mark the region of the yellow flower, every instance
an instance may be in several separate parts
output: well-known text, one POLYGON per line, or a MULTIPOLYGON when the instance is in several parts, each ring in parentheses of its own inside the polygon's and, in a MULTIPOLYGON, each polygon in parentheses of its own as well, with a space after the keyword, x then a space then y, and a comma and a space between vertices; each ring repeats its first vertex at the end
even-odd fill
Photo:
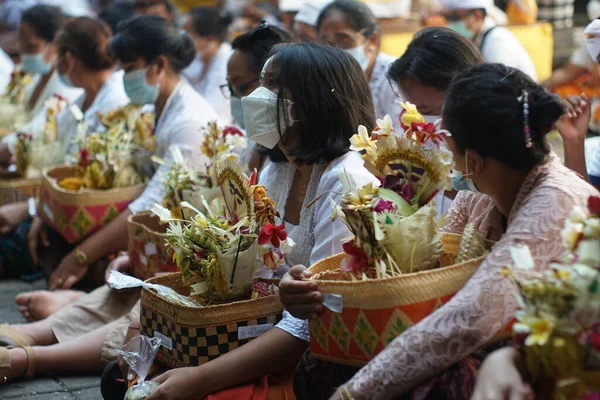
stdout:
POLYGON ((401 121, 403 125, 410 127, 412 126, 412 123, 424 123, 424 118, 418 111, 415 105, 408 102, 404 103, 399 101, 399 103, 405 111, 401 115, 401 121))
POLYGON ((350 140, 351 144, 350 149, 356 151, 360 151, 364 150, 368 148, 373 148, 375 144, 371 139, 366 127, 361 124, 358 129, 358 134, 353 135, 350 140))
POLYGON ((513 330, 518 333, 529 333, 525 342, 526 346, 540 345, 541 346, 545 345, 552 334, 556 326, 556 320, 550 315, 537 316, 529 314, 517 313, 517 319, 520 321, 514 325, 513 330))
POLYGON ((377 119, 377 126, 373 132, 373 134, 377 137, 386 137, 391 136, 389 135, 393 133, 393 126, 392 119, 389 115, 385 115, 384 119, 377 119))

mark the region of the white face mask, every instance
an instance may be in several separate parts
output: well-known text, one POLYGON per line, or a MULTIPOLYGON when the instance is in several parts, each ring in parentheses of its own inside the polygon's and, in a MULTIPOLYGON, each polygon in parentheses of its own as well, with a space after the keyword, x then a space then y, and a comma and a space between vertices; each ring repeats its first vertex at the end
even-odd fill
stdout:
MULTIPOLYGON (((281 138, 277 122, 277 95, 270 90, 264 87, 259 87, 248 96, 242 98, 242 104, 247 137, 259 144, 269 149, 273 149, 279 142, 281 138)), ((291 108, 294 104, 289 100, 283 99, 283 109, 280 110, 280 126, 283 134, 294 122, 291 112, 291 108)))
POLYGON ((590 0, 588 4, 587 5, 587 14, 590 21, 592 21, 599 17, 600 17, 600 0, 590 0))
POLYGON ((442 118, 438 115, 423 115, 424 121, 426 123, 435 123, 442 118))
POLYGON ((353 48, 343 50, 354 58, 355 58, 361 67, 363 71, 366 71, 368 67, 369 63, 369 61, 365 51, 367 47, 363 44, 353 48))

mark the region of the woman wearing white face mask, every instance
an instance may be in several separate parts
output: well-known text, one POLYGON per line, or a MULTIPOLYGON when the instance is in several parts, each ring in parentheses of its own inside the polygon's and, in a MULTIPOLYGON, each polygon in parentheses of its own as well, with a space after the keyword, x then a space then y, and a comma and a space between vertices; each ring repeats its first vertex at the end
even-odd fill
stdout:
MULTIPOLYGON (((26 88, 25 99, 31 120, 19 130, 37 135, 42 130, 46 120, 45 103, 52 96, 56 94, 65 99, 70 103, 79 97, 82 93, 81 89, 66 86, 60 80, 55 67, 56 55, 56 46, 53 42, 57 34, 65 22, 66 18, 59 7, 44 5, 37 5, 27 10, 23 14, 18 33, 18 40, 21 53, 21 68, 26 72, 34 76, 32 83, 26 88)), ((3 139, 0 145, 0 164, 8 165, 11 155, 16 139, 16 132, 3 139)))
MULTIPOLYGON (((193 41, 187 34, 169 26, 166 20, 152 16, 140 16, 124 22, 109 46, 109 54, 114 55, 126 73, 125 88, 136 104, 153 103, 156 111, 156 155, 167 159, 171 147, 179 147, 187 158, 200 162, 199 149, 203 139, 200 130, 211 120, 218 118, 209 104, 181 77, 181 71, 193 60, 195 53, 193 41)), ((0 383, 18 379, 38 373, 76 371, 97 372, 117 356, 116 350, 124 344, 128 327, 139 326, 139 291, 129 292, 112 291, 108 286, 103 286, 85 295, 43 320, 29 324, 0 327, 0 343, 16 343, 27 348, 0 349, 0 383)), ((132 213, 148 209, 156 202, 160 203, 164 195, 162 181, 166 168, 161 167, 155 174, 142 195, 113 221, 77 246, 78 257, 72 251, 62 261, 57 271, 50 277, 50 288, 68 288, 80 279, 88 270, 88 263, 94 263, 104 256, 127 249, 127 217, 132 213)), ((108 267, 127 272, 128 257, 121 257, 108 267)), ((62 295, 74 294, 63 290, 62 295)), ((139 328, 133 332, 139 335, 139 328)))
POLYGON ((397 89, 388 80, 386 75, 389 66, 395 58, 379 51, 381 36, 381 30, 375 17, 368 6, 357 0, 336 0, 324 8, 318 19, 316 27, 319 36, 328 43, 343 50, 354 57, 361 66, 368 81, 374 105, 376 118, 382 118, 386 115, 391 115, 394 127, 399 129, 398 117, 400 112, 397 102, 397 89))
MULTIPOLYGON (((260 87, 242 99, 248 137, 267 147, 279 146, 290 163, 269 164, 260 175, 260 182, 266 186, 269 196, 273 199, 290 236, 296 243, 293 252, 286 256, 287 265, 308 264, 341 251, 341 240, 350 233, 340 220, 332 221, 329 197, 339 202, 342 189, 339 175, 345 171, 355 179, 359 186, 376 180, 363 166, 360 154, 349 150, 349 139, 361 123, 371 127, 375 123, 368 85, 358 64, 349 56, 338 49, 312 44, 278 45, 272 59, 266 64, 260 87)), ((279 325, 249 343, 199 367, 172 370, 155 379, 162 384, 147 400, 158 400, 192 398, 201 399, 214 392, 249 382, 268 374, 275 374, 295 366, 308 345, 308 325, 287 315, 279 325)))
POLYGON ((233 19, 230 15, 220 13, 216 8, 206 7, 198 7, 190 11, 190 15, 183 27, 191 36, 194 40, 197 54, 194 62, 182 73, 192 85, 216 110, 222 123, 227 124, 232 123, 232 118, 228 100, 221 95, 220 86, 226 82, 227 70, 227 63, 231 54, 231 45, 227 42, 228 28, 233 19))

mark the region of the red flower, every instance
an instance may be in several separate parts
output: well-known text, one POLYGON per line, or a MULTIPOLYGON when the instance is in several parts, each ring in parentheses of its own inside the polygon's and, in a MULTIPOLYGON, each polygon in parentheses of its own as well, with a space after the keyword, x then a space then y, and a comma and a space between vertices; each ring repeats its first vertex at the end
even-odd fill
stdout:
POLYGON ((262 229, 258 237, 258 245, 264 245, 270 243, 274 248, 278 248, 281 242, 287 239, 288 235, 285 229, 285 225, 283 224, 276 226, 272 224, 266 224, 262 229))
POLYGON ((356 246, 354 240, 352 240, 343 244, 343 251, 350 256, 342 263, 341 267, 342 271, 347 272, 359 272, 363 271, 368 264, 368 258, 365 252, 362 248, 356 246))
POLYGON ((80 154, 80 166, 85 167, 90 164, 90 151, 84 148, 82 150, 81 148, 79 152, 80 154))
POLYGON ((249 179, 249 185, 252 186, 256 185, 258 173, 256 168, 255 168, 252 173, 249 179))
POLYGON ((407 110, 403 108, 403 109, 400 114, 398 118, 400 124, 402 128, 402 129, 406 131, 409 127, 402 122, 402 118, 407 112, 407 110))
POLYGON ((600 351, 600 333, 597 329, 588 335, 588 341, 591 346, 597 351, 600 351))
POLYGON ((387 211, 393 211, 395 208, 394 204, 390 201, 382 200, 380 200, 374 208, 373 210, 377 213, 381 213, 387 211))
POLYGON ((224 136, 232 135, 239 136, 243 136, 243 133, 237 128, 232 126, 228 126, 224 128, 223 131, 224 136))
POLYGON ((197 259, 202 260, 205 258, 205 252, 202 250, 200 250, 196 252, 195 255, 197 259))
POLYGON ((443 143, 445 136, 448 136, 448 132, 444 130, 438 130, 438 129, 435 123, 412 123, 412 128, 415 132, 420 142, 425 143, 431 141, 439 147, 441 143, 443 143))
POLYGON ((588 207, 591 214, 592 215, 599 216, 600 218, 600 197, 595 196, 591 196, 588 200, 588 207))
POLYGON ((529 335, 529 333, 515 333, 512 340, 514 346, 518 348, 520 348, 524 346, 526 340, 529 335))

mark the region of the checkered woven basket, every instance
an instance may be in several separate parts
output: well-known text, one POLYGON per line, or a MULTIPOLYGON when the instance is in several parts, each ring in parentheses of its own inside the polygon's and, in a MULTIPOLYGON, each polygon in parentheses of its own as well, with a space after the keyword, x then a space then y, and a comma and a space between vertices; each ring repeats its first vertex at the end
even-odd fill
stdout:
MULTIPOLYGON (((275 325, 282 318, 283 306, 280 302, 278 295, 274 295, 257 299, 203 307, 188 307, 169 302, 151 290, 143 289, 141 296, 141 333, 147 336, 160 338, 163 343, 156 358, 171 368, 197 366, 212 360, 246 343, 275 325)), ((182 283, 179 272, 150 279, 149 283, 165 285, 184 295, 189 295, 189 288, 182 283)))
MULTIPOLYGON (((325 296, 338 295, 343 306, 342 312, 334 312, 326 307, 319 317, 310 321, 310 348, 314 357, 325 360, 349 365, 362 366, 374 357, 394 339, 415 324, 432 313, 452 298, 472 276, 485 257, 481 257, 460 264, 452 265, 459 249, 461 236, 445 234, 442 239, 444 253, 441 258, 442 267, 433 270, 403 275, 394 278, 359 281, 341 280, 348 276, 340 273, 339 280, 317 280, 319 289, 325 296)), ((346 254, 339 254, 316 263, 310 268, 314 275, 326 271, 337 271, 346 254)))
POLYGON ((13 179, 0 179, 0 206, 12 203, 26 201, 31 197, 37 197, 40 186, 40 179, 28 179, 17 178, 13 179))

